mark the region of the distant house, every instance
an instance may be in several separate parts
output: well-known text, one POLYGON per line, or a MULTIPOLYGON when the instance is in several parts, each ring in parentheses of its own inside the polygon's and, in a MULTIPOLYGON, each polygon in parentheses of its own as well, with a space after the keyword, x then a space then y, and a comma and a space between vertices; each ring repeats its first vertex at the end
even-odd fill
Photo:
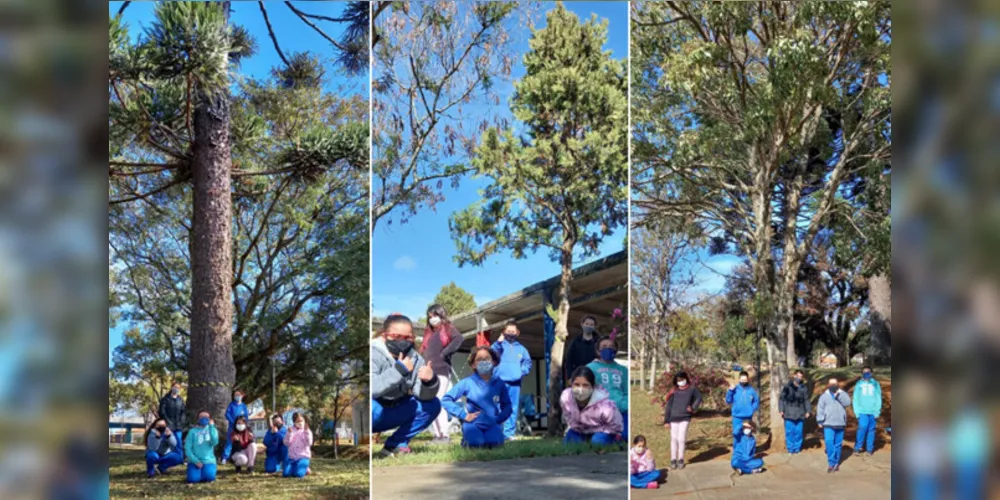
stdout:
POLYGON ((144 417, 139 416, 110 415, 109 418, 109 443, 114 444, 134 444, 141 445, 146 426, 144 417))

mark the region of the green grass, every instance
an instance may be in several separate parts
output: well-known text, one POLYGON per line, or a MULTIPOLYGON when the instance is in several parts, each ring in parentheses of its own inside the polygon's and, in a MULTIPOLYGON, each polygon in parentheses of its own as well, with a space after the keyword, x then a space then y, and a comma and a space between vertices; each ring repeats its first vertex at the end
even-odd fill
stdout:
POLYGON ((384 467, 408 465, 418 465, 478 461, 487 461, 539 457, 574 455, 589 453, 604 453, 625 450, 624 444, 598 450, 588 444, 563 445, 561 438, 527 437, 505 443, 502 447, 494 449, 472 449, 462 448, 458 442, 461 437, 456 435, 452 445, 431 445, 429 440, 420 436, 409 444, 414 453, 382 459, 375 459, 373 467, 384 467))
MULTIPOLYGON (((685 455, 685 463, 694 463, 722 458, 728 459, 731 449, 731 418, 727 408, 717 412, 709 409, 698 412, 689 425, 685 455)), ((652 396, 639 388, 637 384, 631 387, 630 412, 630 432, 632 436, 643 434, 646 438, 648 447, 653 451, 660 467, 670 464, 670 432, 663 427, 663 408, 651 402, 652 396)), ((830 376, 838 376, 845 390, 851 392, 860 376, 860 367, 829 369, 805 369, 807 379, 813 389, 813 408, 827 381, 830 376)), ((875 378, 879 380, 883 390, 883 421, 891 412, 891 367, 877 367, 873 370, 875 378)), ((770 379, 766 371, 761 383, 763 393, 760 414, 766 418, 770 408, 770 379)), ((805 429, 806 436, 805 447, 820 446, 815 421, 807 421, 805 429)), ((758 450, 767 452, 770 441, 765 437, 770 431, 767 426, 761 428, 761 435, 758 439, 758 450)), ((853 411, 849 409, 848 434, 851 439, 856 428, 856 420, 853 416, 853 411)), ((884 425, 880 423, 878 432, 882 441, 888 441, 883 430, 884 425)))
POLYGON ((326 457, 326 451, 321 447, 314 448, 314 457, 311 461, 312 474, 301 479, 282 478, 263 474, 263 451, 258 455, 257 472, 253 477, 245 474, 237 475, 231 465, 223 465, 219 467, 218 479, 213 483, 190 485, 185 484, 186 464, 169 469, 167 475, 147 479, 145 471, 144 450, 138 448, 124 449, 109 447, 111 498, 158 498, 169 499, 192 498, 266 498, 273 500, 327 498, 367 498, 369 494, 369 469, 367 449, 360 449, 352 454, 352 447, 342 447, 341 452, 354 458, 336 460, 326 457))

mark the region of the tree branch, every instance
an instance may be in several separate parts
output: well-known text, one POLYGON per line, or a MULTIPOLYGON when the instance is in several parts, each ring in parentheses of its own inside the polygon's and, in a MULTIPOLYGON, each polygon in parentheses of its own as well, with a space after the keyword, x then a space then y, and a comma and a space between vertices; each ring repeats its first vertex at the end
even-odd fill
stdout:
POLYGON ((269 19, 269 17, 263 1, 258 1, 258 5, 268 31, 269 36, 279 57, 286 66, 289 66, 289 63, 280 47, 273 29, 269 19))

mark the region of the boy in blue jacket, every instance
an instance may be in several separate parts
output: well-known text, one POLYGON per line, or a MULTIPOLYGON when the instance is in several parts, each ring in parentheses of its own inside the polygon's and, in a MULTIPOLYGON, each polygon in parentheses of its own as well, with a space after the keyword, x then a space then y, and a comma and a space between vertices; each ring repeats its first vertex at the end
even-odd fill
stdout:
POLYGON ((288 458, 288 447, 284 444, 284 440, 287 430, 283 424, 283 417, 279 414, 275 413, 271 418, 271 426, 264 436, 263 443, 266 449, 265 472, 270 474, 274 474, 279 472, 281 465, 288 458))
POLYGON ((874 452, 874 443, 876 428, 876 422, 880 414, 882 405, 882 395, 879 382, 873 378, 871 366, 864 366, 862 370, 862 379, 857 382, 853 391, 852 404, 854 412, 858 420, 858 426, 854 450, 856 454, 860 454, 863 446, 866 448, 868 457, 874 452))
POLYGON ((503 428, 505 439, 509 440, 515 437, 520 391, 522 378, 530 373, 532 366, 531 358, 526 348, 517 341, 519 330, 515 321, 508 321, 504 327, 502 338, 493 344, 492 349, 500 355, 500 361, 495 371, 495 376, 505 383, 507 391, 507 396, 512 406, 512 412, 504 423, 503 428))
POLYGON ((506 386, 493 372, 500 361, 499 355, 489 347, 481 346, 474 349, 468 358, 470 366, 475 373, 462 380, 446 393, 442 400, 442 406, 450 416, 457 418, 462 422, 463 446, 475 448, 481 447, 492 448, 504 444, 504 434, 501 426, 511 416, 512 407, 506 386), (465 404, 460 401, 464 396, 465 404))
POLYGON ((233 393, 233 400, 228 406, 225 415, 227 422, 226 442, 222 457, 222 463, 228 461, 232 451, 232 444, 231 435, 235 428, 236 417, 243 416, 248 422, 250 418, 247 405, 243 403, 243 398, 244 394, 241 390, 237 389, 233 393))
POLYGON ((754 474, 763 472, 764 461, 759 458, 755 458, 756 450, 756 442, 754 434, 754 424, 749 418, 741 422, 740 428, 734 431, 733 435, 735 443, 731 460, 731 465, 735 472, 740 475, 747 474, 754 474))
POLYGON ((753 416, 759 408, 760 400, 757 391, 749 384, 749 374, 745 371, 741 371, 739 375, 739 385, 730 387, 727 391, 725 397, 726 404, 732 406, 731 414, 732 418, 732 427, 734 438, 734 449, 737 443, 736 436, 742 432, 744 420, 752 420, 753 416))

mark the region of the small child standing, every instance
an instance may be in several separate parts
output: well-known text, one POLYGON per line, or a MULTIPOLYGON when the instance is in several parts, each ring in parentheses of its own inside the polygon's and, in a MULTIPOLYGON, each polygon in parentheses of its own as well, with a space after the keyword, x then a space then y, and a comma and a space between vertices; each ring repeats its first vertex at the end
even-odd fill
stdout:
POLYGON ((740 430, 734 434, 734 440, 735 444, 731 461, 731 465, 735 472, 740 475, 747 474, 754 474, 763 472, 764 463, 762 459, 754 457, 756 453, 756 442, 754 434, 755 431, 753 422, 749 419, 745 419, 740 430))
POLYGON ((637 488, 654 489, 658 488, 660 479, 662 475, 661 471, 656 469, 655 460, 652 453, 646 446, 646 440, 644 436, 638 435, 633 440, 633 446, 629 453, 630 463, 630 483, 632 488, 637 488))

